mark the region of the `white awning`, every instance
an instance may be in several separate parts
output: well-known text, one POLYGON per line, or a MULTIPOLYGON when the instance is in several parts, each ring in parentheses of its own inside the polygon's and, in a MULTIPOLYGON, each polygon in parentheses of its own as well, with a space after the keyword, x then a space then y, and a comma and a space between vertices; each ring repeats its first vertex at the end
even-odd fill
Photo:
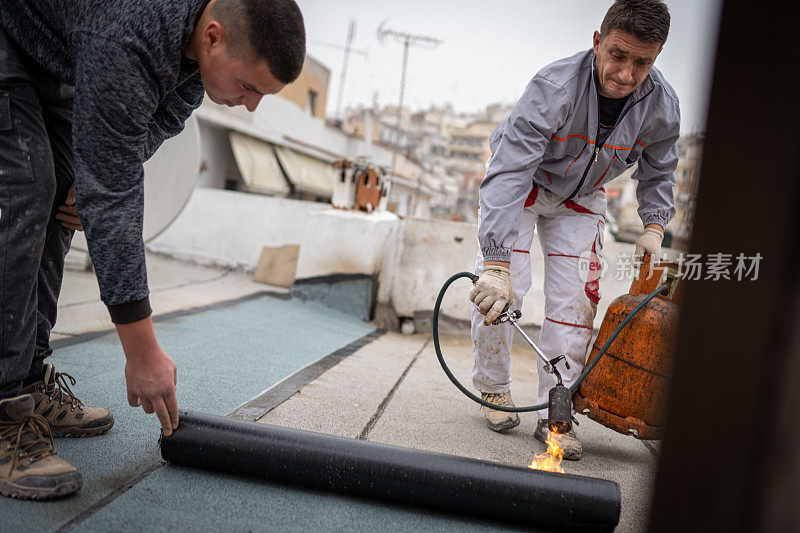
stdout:
POLYGON ((252 191, 283 195, 287 194, 290 190, 279 165, 272 146, 268 143, 231 130, 229 137, 231 146, 238 168, 247 188, 252 191))
POLYGON ((298 190, 331 197, 333 193, 333 185, 338 176, 337 170, 329 163, 284 147, 276 146, 275 149, 280 162, 289 179, 298 190))

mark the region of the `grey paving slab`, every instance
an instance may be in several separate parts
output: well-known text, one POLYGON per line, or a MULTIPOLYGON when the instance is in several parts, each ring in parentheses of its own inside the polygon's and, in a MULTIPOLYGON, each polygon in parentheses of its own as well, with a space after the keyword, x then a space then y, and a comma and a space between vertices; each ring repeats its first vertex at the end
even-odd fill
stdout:
POLYGON ((352 355, 304 387, 289 400, 267 413, 258 422, 353 438, 357 438, 369 422, 381 402, 395 384, 398 378, 429 340, 421 336, 408 336, 390 332, 352 355))
MULTIPOLYGON (((370 434, 369 439, 379 442, 524 466, 528 464, 535 445, 530 433, 517 428, 503 434, 492 432, 486 426, 479 406, 467 398, 450 383, 438 363, 431 343, 420 355, 370 434), (517 451, 516 456, 509 455, 508 447, 517 451)), ((512 355, 512 396, 517 405, 528 405, 536 403, 537 376, 534 355, 515 343, 512 355)), ((442 349, 449 367, 465 386, 472 390, 469 378, 472 362, 471 344, 467 333, 466 339, 457 336, 441 339, 442 349)), ((535 426, 536 414, 522 414, 522 427, 535 426)))
MULTIPOLYGON (((230 300, 266 290, 277 293, 289 290, 252 282, 250 274, 185 263, 154 254, 147 253, 148 278, 151 290, 150 299, 155 315, 161 315, 230 300)), ((95 274, 90 270, 82 271, 66 270, 59 302, 58 319, 53 331, 52 339, 61 339, 87 332, 113 329, 106 306, 101 302, 95 274)))
MULTIPOLYGON (((178 364, 178 396, 180 408, 225 415, 264 389, 312 362, 369 333, 374 327, 350 316, 332 312, 319 304, 264 296, 231 306, 156 322, 156 329, 161 345, 178 364)), ((57 350, 51 359, 58 371, 65 371, 80 379, 75 391, 86 404, 109 406, 117 417, 115 427, 106 435, 89 439, 58 439, 55 446, 60 455, 80 468, 84 477, 84 489, 75 497, 47 503, 0 499, 0 514, 9 530, 48 531, 64 524, 137 475, 160 461, 157 442, 159 432, 157 418, 127 406, 124 382, 124 357, 115 336, 106 335, 94 340, 57 350)), ((185 490, 201 501, 209 494, 187 480, 187 486, 161 488, 162 496, 185 490)), ((145 503, 124 508, 142 519, 155 511, 145 503)), ((174 512, 174 507, 162 507, 165 518, 174 512)), ((135 520, 127 522, 131 530, 141 529, 135 520)))

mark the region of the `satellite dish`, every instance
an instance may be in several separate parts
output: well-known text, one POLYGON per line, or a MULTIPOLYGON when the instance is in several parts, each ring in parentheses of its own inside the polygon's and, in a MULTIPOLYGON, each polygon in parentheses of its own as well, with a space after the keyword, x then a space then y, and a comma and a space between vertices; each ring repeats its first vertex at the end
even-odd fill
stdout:
MULTIPOLYGON (((174 221, 184 208, 191 195, 198 177, 201 163, 199 126, 196 118, 190 117, 185 124, 184 130, 176 136, 166 141, 144 165, 144 185, 145 199, 143 233, 144 242, 148 242, 158 236, 174 221)), ((83 251, 88 251, 84 232, 75 232, 71 248, 83 251)))
POLYGON ((383 44, 386 34, 386 24, 388 23, 389 19, 387 18, 382 21, 379 25, 377 29, 377 38, 380 44, 383 44))

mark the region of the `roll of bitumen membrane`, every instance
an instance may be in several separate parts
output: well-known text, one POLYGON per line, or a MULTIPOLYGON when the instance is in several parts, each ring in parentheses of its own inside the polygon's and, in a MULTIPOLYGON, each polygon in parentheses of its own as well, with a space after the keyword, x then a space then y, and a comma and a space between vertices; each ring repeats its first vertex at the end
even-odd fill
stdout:
POLYGON ((621 502, 620 487, 612 481, 543 471, 474 459, 429 452, 192 412, 180 412, 180 427, 169 437, 162 437, 160 443, 163 460, 174 464, 245 476, 269 482, 297 485, 423 508, 464 517, 473 517, 550 531, 612 531, 619 521, 621 502))

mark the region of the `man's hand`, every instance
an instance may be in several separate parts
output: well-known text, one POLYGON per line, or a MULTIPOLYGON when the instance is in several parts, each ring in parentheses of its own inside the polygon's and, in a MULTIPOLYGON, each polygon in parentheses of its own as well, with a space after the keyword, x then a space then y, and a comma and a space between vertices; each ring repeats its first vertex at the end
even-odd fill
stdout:
POLYGON ((661 245, 663 238, 663 230, 658 224, 650 224, 644 229, 644 233, 637 241, 635 245, 635 256, 640 257, 644 254, 650 254, 655 260, 660 257, 661 249, 661 245))
POLYGON ((130 324, 120 324, 116 326, 127 360, 125 370, 128 400, 129 404, 134 407, 141 406, 147 414, 156 413, 165 436, 169 436, 178 426, 178 408, 176 395, 177 369, 171 358, 158 346, 152 326, 152 321, 150 317, 130 324))
POLYGON ((83 227, 77 212, 75 186, 73 183, 69 191, 64 205, 59 206, 59 213, 55 214, 55 218, 61 221, 62 226, 72 230, 83 231, 83 227))
POLYGON ((471 290, 469 298, 485 316, 484 324, 488 326, 500 316, 506 304, 510 304, 512 300, 512 292, 509 267, 498 264, 485 264, 483 272, 471 290))

